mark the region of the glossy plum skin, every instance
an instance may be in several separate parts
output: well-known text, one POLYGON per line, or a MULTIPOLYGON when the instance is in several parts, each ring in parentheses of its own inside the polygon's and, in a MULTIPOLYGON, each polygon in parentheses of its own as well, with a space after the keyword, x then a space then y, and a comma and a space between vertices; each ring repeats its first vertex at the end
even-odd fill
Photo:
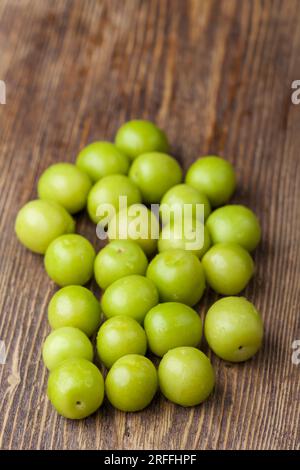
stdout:
POLYGON ((205 320, 205 337, 211 349, 221 358, 227 361, 234 362, 240 362, 245 361, 253 356, 259 349, 262 343, 263 335, 263 323, 260 315, 252 303, 251 303, 243 297, 226 297, 219 300, 212 305, 208 311, 205 320))
POLYGON ((147 277, 154 282, 158 290, 161 302, 177 302, 191 306, 195 305, 199 301, 203 294, 205 289, 205 283, 204 272, 200 261, 193 253, 178 249, 174 249, 157 254, 150 263, 147 270, 147 277))
POLYGON ((161 200, 160 205, 160 212, 163 216, 163 210, 161 210, 163 205, 166 205, 172 213, 177 214, 184 214, 184 205, 190 205, 191 212, 190 217, 199 219, 203 222, 199 208, 197 211, 197 205, 203 205, 204 221, 205 221, 211 212, 211 206, 209 201, 207 197, 204 193, 199 191, 191 186, 181 183, 183 184, 178 184, 170 188, 164 195, 161 200))
POLYGON ((142 204, 134 204, 125 209, 124 209, 117 213, 109 222, 107 233, 109 240, 117 240, 126 239, 135 241, 143 250, 147 256, 151 256, 156 251, 159 232, 159 222, 155 214, 145 206, 142 204))
POLYGON ((167 138, 164 132, 151 122, 144 120, 133 120, 125 123, 119 128, 115 138, 115 144, 119 149, 133 160, 143 153, 156 151, 161 152, 168 152, 169 146, 167 138))
POLYGON ((47 249, 44 260, 45 267, 46 271, 50 278, 60 286, 75 285, 84 285, 90 280, 93 274, 93 268, 95 256, 95 250, 89 241, 80 235, 76 234, 72 234, 70 235, 63 235, 54 240, 47 249))
POLYGON ((159 203, 164 194, 173 186, 181 182, 182 178, 182 171, 180 165, 174 158, 167 154, 156 152, 146 153, 139 156, 133 162, 129 171, 129 176, 139 189, 142 195, 143 202, 147 204, 159 203))
POLYGON ((149 279, 143 276, 137 275, 131 275, 122 278, 114 282, 107 288, 102 297, 101 304, 104 315, 108 318, 118 315, 126 315, 131 317, 140 323, 142 323, 147 312, 158 303, 158 293, 154 283, 149 279))
POLYGON ((78 328, 82 331, 89 337, 96 331, 100 324, 101 318, 101 311, 99 302, 90 290, 82 286, 74 285, 70 285, 58 290, 52 297, 48 306, 48 320, 52 329, 55 329, 67 326, 78 328))
POLYGON ((53 331, 49 334, 44 343, 42 353, 45 366, 51 371, 61 364, 64 360, 74 358, 81 358, 92 361, 93 357, 93 348, 92 344, 86 335, 79 329, 71 327, 63 327, 53 331))
POLYGON ((231 164, 227 161, 217 156, 207 156, 199 158, 189 168, 186 175, 185 182, 189 185, 206 194, 213 208, 226 203, 232 195, 236 187, 236 179, 234 170, 231 164))
POLYGON ((107 225, 108 221, 121 209, 120 204, 120 196, 127 197, 127 205, 129 206, 133 204, 141 202, 141 195, 139 190, 133 181, 130 180, 127 176, 118 174, 119 175, 109 175, 104 177, 95 184, 89 193, 88 198, 87 207, 90 218, 95 223, 101 222, 102 224, 107 225), (110 205, 112 212, 108 212, 108 209, 106 205, 110 205))
POLYGON ((129 354, 117 360, 109 371, 106 378, 105 385, 105 389, 107 397, 111 404, 116 408, 122 411, 131 412, 140 411, 150 404, 158 388, 158 380, 156 368, 149 359, 141 355, 129 354))
POLYGON ((129 354, 134 354, 145 355, 147 348, 147 338, 144 330, 138 322, 132 318, 127 316, 119 315, 111 318, 105 321, 100 328, 97 337, 97 351, 100 359, 108 369, 112 367, 112 366, 119 358, 129 354))
POLYGON ((188 306, 180 303, 172 302, 167 302, 159 304, 151 309, 147 314, 144 321, 144 325, 150 349, 155 355, 162 357, 171 349, 181 346, 198 346, 201 340, 202 332, 202 324, 200 316, 194 310, 188 306))
POLYGON ((90 180, 94 183, 106 176, 113 174, 122 174, 126 175, 128 172, 130 163, 129 158, 114 145, 110 142, 102 141, 98 141, 91 143, 82 149, 78 155, 76 160, 76 164, 78 168, 89 176, 90 180))
POLYGON ((104 396, 104 381, 101 373, 95 365, 85 359, 79 358, 74 358, 65 361, 51 372, 48 380, 47 395, 52 404, 60 415, 70 419, 82 419, 92 414, 101 406, 104 396))
POLYGON ((38 194, 41 199, 54 201, 63 206, 71 214, 78 212, 86 206, 87 198, 92 185, 91 181, 88 176, 75 165, 68 163, 57 163, 47 168, 41 176, 38 183, 38 194))
POLYGON ((204 353, 193 347, 178 347, 167 352, 161 360, 158 370, 159 382, 160 390, 166 398, 175 403, 184 407, 195 406, 206 400, 211 393, 215 383, 215 377, 213 368, 209 359, 204 353))
POLYGON ((49 245, 53 240, 61 235, 69 233, 74 233, 75 229, 75 221, 67 211, 63 207, 52 201, 47 201, 37 199, 39 200, 33 200, 24 205, 17 214, 15 225, 15 232, 20 242, 27 248, 35 253, 44 254, 49 245))
POLYGON ((212 289, 219 294, 228 295, 236 295, 244 289, 253 275, 254 271, 254 263, 249 253, 243 248, 241 246, 234 243, 219 243, 211 247, 202 258, 202 262, 207 282, 212 289))
POLYGON ((107 245, 97 254, 94 265, 94 270, 95 278, 98 284, 102 289, 106 289, 111 284, 115 281, 123 277, 133 274, 137 274, 144 275, 148 265, 147 257, 141 247, 135 242, 131 240, 114 240, 107 245))
POLYGON ((260 241, 261 235, 261 230, 259 222, 255 214, 251 210, 244 206, 240 205, 226 205, 214 211, 209 217, 207 221, 207 225, 214 244, 224 242, 228 242, 237 243, 250 252, 254 250, 260 241))

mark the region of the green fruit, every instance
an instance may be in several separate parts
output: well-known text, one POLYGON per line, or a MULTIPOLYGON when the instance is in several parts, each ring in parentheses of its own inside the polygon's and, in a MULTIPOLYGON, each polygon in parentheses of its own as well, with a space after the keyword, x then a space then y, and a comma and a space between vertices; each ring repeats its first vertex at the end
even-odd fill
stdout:
POLYGON ((134 354, 145 355, 147 348, 147 341, 145 332, 139 323, 131 317, 120 315, 111 318, 103 323, 97 335, 97 351, 100 359, 108 369, 119 359, 119 358, 129 354, 134 354))
POLYGON ((258 219, 252 211, 246 207, 241 205, 227 205, 216 210, 211 214, 207 221, 207 226, 210 232, 214 244, 219 243, 228 242, 237 243, 250 252, 254 250, 259 242, 261 237, 261 231, 258 219))
POLYGON ((245 249, 234 243, 219 243, 209 249, 202 259, 202 262, 207 282, 212 289, 216 292, 225 295, 236 295, 244 289, 253 275, 254 271, 254 263, 250 255, 245 249))
POLYGON ((59 204, 72 214, 82 210, 86 205, 88 194, 91 188, 91 182, 88 176, 77 167, 75 165, 68 163, 59 163, 50 166, 44 171, 39 180, 38 185, 38 194, 41 199, 53 201, 59 204))
POLYGON ((71 285, 63 288, 56 292, 49 303, 48 310, 48 318, 51 328, 55 329, 63 327, 74 327, 79 329, 84 332, 87 336, 91 336, 100 325, 101 315, 100 304, 92 292, 84 287, 76 285, 71 285))
POLYGON ((212 206, 215 207, 226 203, 232 195, 236 186, 236 179, 234 170, 232 166, 228 161, 216 156, 207 156, 198 159, 192 164, 187 172, 185 182, 189 185, 206 194, 212 206))
POLYGON ((219 300, 212 305, 207 313, 205 321, 205 335, 208 343, 212 350, 222 359, 233 362, 239 362, 244 361, 250 358, 257 352, 261 345, 263 336, 263 324, 260 315, 252 303, 241 297, 227 297, 219 300))
POLYGON ((51 243, 47 249, 44 260, 46 271, 50 278, 60 286, 73 285, 84 285, 90 280, 93 274, 93 269, 95 254, 95 250, 89 241, 80 235, 74 234, 69 235, 63 235, 57 238, 51 243))
POLYGON ((16 234, 20 242, 28 249, 36 253, 44 254, 47 248, 52 241, 61 235, 67 233, 73 233, 75 230, 75 222, 68 212, 61 206, 54 202, 41 200, 33 200, 24 205, 17 214, 15 225, 16 234))
POLYGON ((79 358, 74 358, 65 361, 51 372, 49 378, 48 383, 47 394, 52 404, 60 415, 70 419, 82 419, 92 414, 101 406, 104 396, 104 381, 101 373, 95 365, 85 359, 79 358))
POLYGON ((120 150, 133 159, 144 153, 153 151, 168 152, 169 146, 167 138, 164 132, 157 127, 156 125, 149 121, 143 120, 132 120, 122 125, 119 129, 116 135, 115 140, 116 145, 120 150))
POLYGON ((204 219, 205 221, 211 212, 211 207, 207 196, 202 192, 200 192, 196 189, 186 184, 178 184, 167 191, 161 200, 160 205, 160 212, 164 225, 164 219, 163 212, 166 211, 166 212, 170 211, 172 215, 179 217, 185 215, 190 218, 194 218, 203 221, 202 214, 199 205, 203 205, 204 219))
POLYGON ((123 411, 130 412, 138 411, 143 409, 150 404, 158 388, 158 383, 157 372, 152 362, 147 358, 140 355, 131 354, 122 357, 116 361, 108 373, 105 384, 106 395, 111 404, 116 408, 123 411))
POLYGON ((160 389, 165 397, 176 404, 187 407, 197 405, 206 400, 211 393, 213 389, 215 381, 214 371, 209 359, 204 353, 193 347, 179 347, 169 351, 161 360, 158 371, 160 389))
POLYGON ((132 240, 115 240, 108 244, 100 251, 96 257, 94 267, 95 278, 98 284, 102 289, 106 289, 111 284, 115 281, 125 276, 136 274, 144 275, 148 266, 148 262, 145 254, 140 246, 132 240))
POLYGON ((173 186, 182 180, 182 171, 178 162, 172 157, 166 154, 157 152, 145 153, 137 157, 132 164, 129 172, 129 176, 134 182, 140 190, 144 202, 148 204, 155 203, 159 203, 164 194, 173 186))
POLYGON ((201 259, 211 246, 211 242, 209 233, 206 227, 199 220, 191 219, 184 219, 184 223, 179 224, 173 223, 166 225, 162 228, 158 242, 158 251, 161 252, 174 249, 181 249, 189 251, 201 259))
POLYGON ((151 256, 156 251, 157 245, 157 241, 159 234, 159 223, 157 218, 154 213, 145 206, 141 204, 134 204, 127 208, 122 210, 111 219, 108 225, 107 234, 110 240, 116 240, 127 239, 135 241, 143 250, 147 256, 151 256))
POLYGON ((93 349, 92 344, 86 335, 79 329, 71 327, 64 327, 53 331, 49 334, 44 343, 42 353, 45 366, 51 371, 61 364, 65 360, 73 358, 82 358, 92 362, 93 356, 93 349))
POLYGON ((159 304, 151 309, 147 314, 145 318, 144 325, 149 345, 151 351, 158 356, 162 356, 170 350, 179 346, 197 346, 200 342, 202 334, 202 323, 200 317, 193 309, 186 305, 174 302, 168 302, 159 304))
POLYGON ((158 303, 158 295, 156 287, 151 280, 139 275, 131 275, 122 278, 114 282, 107 288, 102 297, 101 303, 102 309, 106 317, 109 318, 118 315, 126 315, 133 318, 140 323, 142 323, 147 312, 158 303))
POLYGON ((201 263, 197 257, 190 252, 178 249, 174 249, 158 254, 150 263, 147 270, 147 277, 153 281, 158 290, 161 302, 166 302, 170 301, 183 303, 190 306, 195 305, 203 295, 205 287, 205 281, 203 269, 201 263))
POLYGON ((87 174, 93 183, 94 183, 101 179, 102 177, 113 174, 127 174, 129 169, 129 158, 113 144, 105 141, 98 141, 90 144, 81 150, 77 157, 76 164, 83 172, 87 174))
POLYGON ((96 223, 101 222, 102 225, 106 226, 108 222, 121 208, 122 201, 120 197, 126 198, 127 206, 141 202, 141 195, 139 190, 135 184, 126 176, 122 175, 110 175, 104 177, 94 185, 89 194, 88 199, 88 212, 92 221, 96 223))

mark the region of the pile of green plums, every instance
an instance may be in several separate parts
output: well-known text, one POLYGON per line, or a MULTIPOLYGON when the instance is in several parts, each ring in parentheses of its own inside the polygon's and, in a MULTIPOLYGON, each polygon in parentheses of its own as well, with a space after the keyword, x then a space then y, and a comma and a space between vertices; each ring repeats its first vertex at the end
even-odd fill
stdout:
POLYGON ((151 402, 159 388, 166 398, 180 406, 195 406, 208 398, 214 388, 215 374, 209 358, 199 349, 203 334, 211 350, 224 361, 241 362, 252 357, 261 346, 263 335, 262 319, 253 304, 238 295, 246 286, 254 273, 254 263, 250 253, 256 248, 261 236, 260 225, 254 213, 243 205, 227 204, 236 187, 236 176, 231 163, 217 156, 206 156, 198 159, 189 167, 184 180, 181 166, 169 153, 169 142, 164 132, 150 121, 134 120, 121 125, 113 143, 104 141, 93 142, 80 151, 75 163, 56 163, 44 171, 38 182, 38 199, 28 202, 17 214, 15 229, 18 239, 31 251, 44 255, 44 263, 47 274, 60 288, 53 296, 48 306, 48 320, 52 330, 42 346, 43 362, 50 372, 47 391, 49 399, 60 414, 71 419, 85 418, 100 407, 105 396, 115 408, 128 412, 142 410, 151 402), (105 226, 109 241, 97 254, 90 241, 76 233, 73 215, 85 208, 93 222, 105 226), (207 311, 204 322, 194 308, 203 296, 207 285, 221 296, 207 311), (188 204, 191 208, 189 232, 175 237, 181 229, 175 216, 188 204), (137 210, 141 211, 142 226, 148 226, 146 236, 132 236, 129 226, 137 210), (101 301, 85 286, 94 277, 102 292, 101 301), (185 241, 195 239, 200 230, 203 235, 202 246, 187 250, 185 241), (106 203, 116 209, 114 214, 99 213, 98 208, 106 203), (163 206, 173 214, 168 224, 163 224, 163 206), (127 196, 127 208, 119 208, 120 196, 127 196), (150 205, 160 203, 159 215, 152 212, 150 205), (160 357, 159 367, 145 355, 160 357), (105 367, 107 371, 105 381, 101 372, 105 367), (94 345, 97 359, 94 365, 94 345))

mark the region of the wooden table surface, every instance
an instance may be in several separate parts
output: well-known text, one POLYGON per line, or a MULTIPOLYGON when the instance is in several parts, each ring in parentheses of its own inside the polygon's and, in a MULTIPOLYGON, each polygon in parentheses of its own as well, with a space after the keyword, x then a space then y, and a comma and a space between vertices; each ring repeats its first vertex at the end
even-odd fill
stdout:
MULTIPOLYGON (((275 1, 243 0, 74 0, 0 0, 0 79, 5 80, 7 92, 6 105, 0 105, 0 228, 1 257, 0 302, 0 340, 5 342, 7 353, 6 365, 0 365, 0 448, 9 449, 299 449, 299 366, 292 363, 292 342, 300 338, 299 317, 299 233, 300 229, 299 190, 300 107, 291 102, 291 83, 300 77, 300 2, 296 0, 275 1), (257 271, 245 294, 261 311, 265 324, 265 339, 263 348, 257 356, 245 364, 229 365, 210 354, 216 371, 217 385, 213 396, 201 406, 189 409, 177 407, 160 396, 143 412, 127 414, 116 411, 107 403, 93 416, 80 422, 72 422, 59 417, 48 401, 45 394, 47 374, 41 360, 41 345, 49 330, 46 316, 48 303, 56 288, 49 280, 43 268, 42 258, 27 251, 17 242, 13 229, 16 212, 27 201, 36 197, 36 183, 41 172, 50 164, 61 161, 73 162, 79 149, 89 142, 98 139, 112 139, 119 125, 130 118, 149 118, 166 130, 172 144, 172 151, 185 168, 200 155, 211 153, 222 155, 234 164, 238 175, 238 191, 233 199, 251 207, 258 215, 262 223, 263 240, 255 255, 257 271)), ((99 248, 94 225, 82 214, 78 222, 78 231, 83 233, 99 248)), ((202 316, 215 297, 208 293, 198 306, 202 316)))

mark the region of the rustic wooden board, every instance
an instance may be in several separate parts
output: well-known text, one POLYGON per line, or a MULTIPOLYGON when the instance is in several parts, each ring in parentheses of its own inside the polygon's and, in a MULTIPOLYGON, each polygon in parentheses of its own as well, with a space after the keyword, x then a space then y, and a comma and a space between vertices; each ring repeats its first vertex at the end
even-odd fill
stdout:
MULTIPOLYGON (((299 197, 300 107, 291 103, 291 82, 300 78, 300 2, 296 0, 274 1, 222 0, 98 0, 0 0, 0 79, 5 80, 7 88, 7 105, 0 105, 0 202, 1 218, 0 339, 5 341, 8 354, 6 365, 0 366, 0 447, 4 449, 135 449, 299 449, 299 368, 291 362, 293 340, 300 338, 299 321, 299 234, 300 228, 299 197), (263 230, 263 241, 255 254, 257 273, 245 293, 261 311, 265 322, 265 344, 259 355, 245 364, 231 366, 212 356, 217 376, 217 387, 211 399, 201 406, 190 409, 175 407, 160 396, 145 411, 135 414, 121 414, 107 404, 95 415, 82 422, 69 422, 55 413, 45 396, 47 374, 41 360, 41 345, 49 330, 46 317, 47 303, 56 289, 45 274, 41 257, 31 254, 18 244, 13 232, 14 219, 20 206, 36 196, 36 183, 40 174, 49 164, 60 161, 73 161, 80 148, 94 139, 112 139, 118 126, 125 120, 136 117, 152 119, 166 130, 172 143, 174 153, 185 168, 200 154, 216 153, 227 157, 236 167, 239 185, 235 200, 249 205, 259 215, 263 230)), ((94 225, 81 215, 77 227, 99 248, 94 225)), ((203 314, 214 297, 208 294, 198 309, 203 314)))

